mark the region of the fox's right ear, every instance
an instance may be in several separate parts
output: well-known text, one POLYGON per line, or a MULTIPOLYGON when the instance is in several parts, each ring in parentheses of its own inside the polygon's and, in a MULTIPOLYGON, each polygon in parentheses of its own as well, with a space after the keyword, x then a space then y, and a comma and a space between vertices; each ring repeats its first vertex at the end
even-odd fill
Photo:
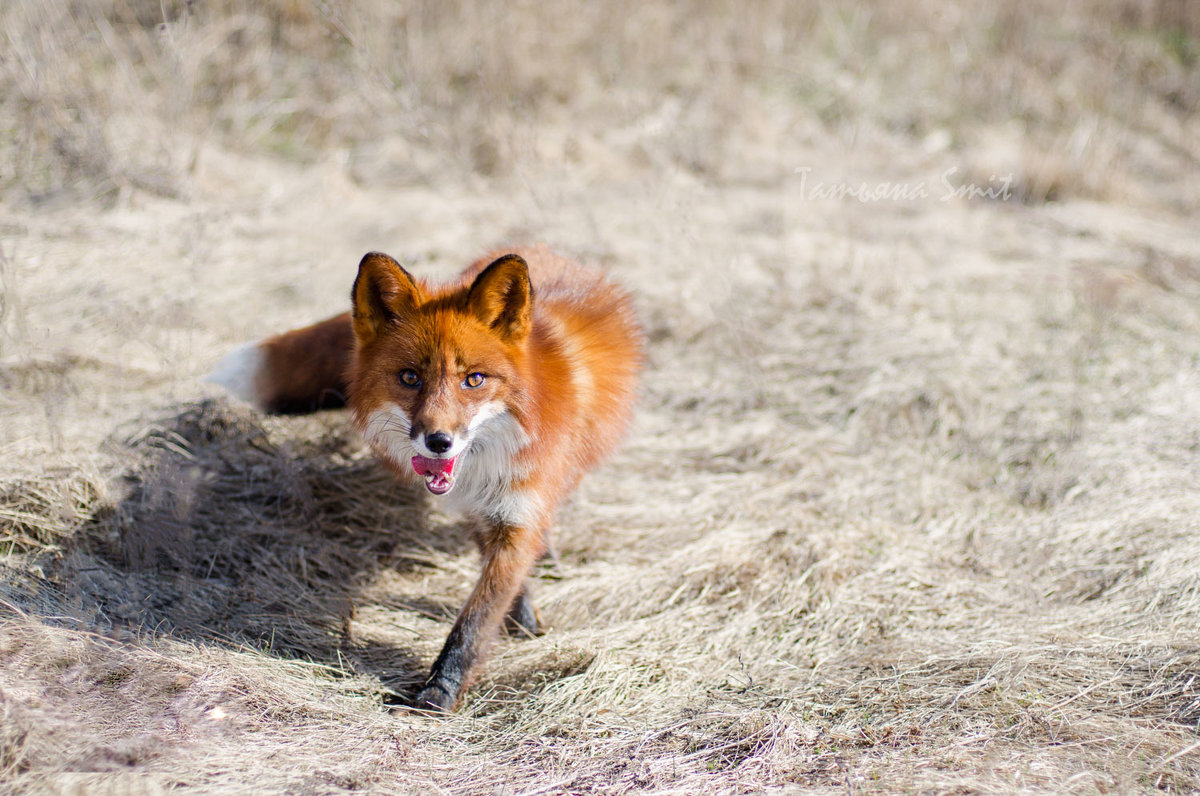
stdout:
POLYGON ((395 260, 388 255, 377 252, 370 252, 362 258, 352 291, 354 333, 361 343, 367 343, 374 339, 390 320, 416 307, 419 303, 420 289, 411 275, 395 260))

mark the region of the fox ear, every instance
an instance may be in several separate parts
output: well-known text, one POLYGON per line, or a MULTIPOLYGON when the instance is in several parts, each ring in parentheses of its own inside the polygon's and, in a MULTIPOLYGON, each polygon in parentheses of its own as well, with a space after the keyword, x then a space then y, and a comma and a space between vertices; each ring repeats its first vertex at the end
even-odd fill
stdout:
POLYGON ((476 277, 469 290, 468 303, 470 311, 507 341, 514 342, 524 338, 529 332, 532 325, 532 290, 526 261, 516 254, 507 254, 494 261, 476 277))
POLYGON ((416 307, 419 302, 420 290, 412 276, 395 260, 386 254, 371 252, 363 257, 352 289, 353 323, 356 336, 362 344, 372 341, 390 320, 416 307))

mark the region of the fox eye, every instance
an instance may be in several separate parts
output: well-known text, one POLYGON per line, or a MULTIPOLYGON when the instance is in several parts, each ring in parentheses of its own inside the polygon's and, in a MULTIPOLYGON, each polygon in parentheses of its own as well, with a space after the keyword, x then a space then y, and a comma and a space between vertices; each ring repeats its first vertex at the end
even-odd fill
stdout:
POLYGON ((464 386, 474 389, 479 387, 484 382, 486 377, 481 373, 476 372, 468 375, 464 381, 464 386))
POLYGON ((403 385, 413 388, 420 387, 422 382, 418 373, 414 370, 410 369, 405 369, 399 375, 399 379, 403 385))

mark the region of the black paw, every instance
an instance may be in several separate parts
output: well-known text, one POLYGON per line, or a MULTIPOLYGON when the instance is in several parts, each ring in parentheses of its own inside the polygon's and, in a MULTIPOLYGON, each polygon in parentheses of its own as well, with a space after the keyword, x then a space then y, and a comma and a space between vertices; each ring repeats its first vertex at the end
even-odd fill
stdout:
POLYGON ((458 695, 451 692, 449 688, 439 682, 434 682, 425 686, 417 696, 412 706, 415 710, 442 713, 452 712, 458 703, 458 695))
POLYGON ((545 629, 540 613, 533 605, 531 600, 523 595, 514 605, 506 617, 505 622, 505 629, 509 635, 521 638, 530 638, 544 635, 545 629))

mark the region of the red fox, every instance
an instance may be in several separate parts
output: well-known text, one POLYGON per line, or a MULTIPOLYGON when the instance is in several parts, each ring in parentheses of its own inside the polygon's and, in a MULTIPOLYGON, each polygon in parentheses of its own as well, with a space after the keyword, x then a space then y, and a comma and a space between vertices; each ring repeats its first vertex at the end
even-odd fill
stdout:
POLYGON ((616 447, 631 418, 644 340, 629 296, 597 271, 536 246, 481 258, 450 284, 436 286, 415 278, 388 255, 370 252, 362 259, 352 290, 352 312, 239 349, 228 356, 210 377, 268 411, 297 412, 347 402, 356 425, 375 452, 401 477, 421 480, 428 491, 481 523, 482 576, 465 603, 414 704, 421 709, 448 711, 457 707, 475 666, 503 623, 536 635, 542 628, 525 583, 534 564, 547 549, 554 512, 586 472, 616 447))

